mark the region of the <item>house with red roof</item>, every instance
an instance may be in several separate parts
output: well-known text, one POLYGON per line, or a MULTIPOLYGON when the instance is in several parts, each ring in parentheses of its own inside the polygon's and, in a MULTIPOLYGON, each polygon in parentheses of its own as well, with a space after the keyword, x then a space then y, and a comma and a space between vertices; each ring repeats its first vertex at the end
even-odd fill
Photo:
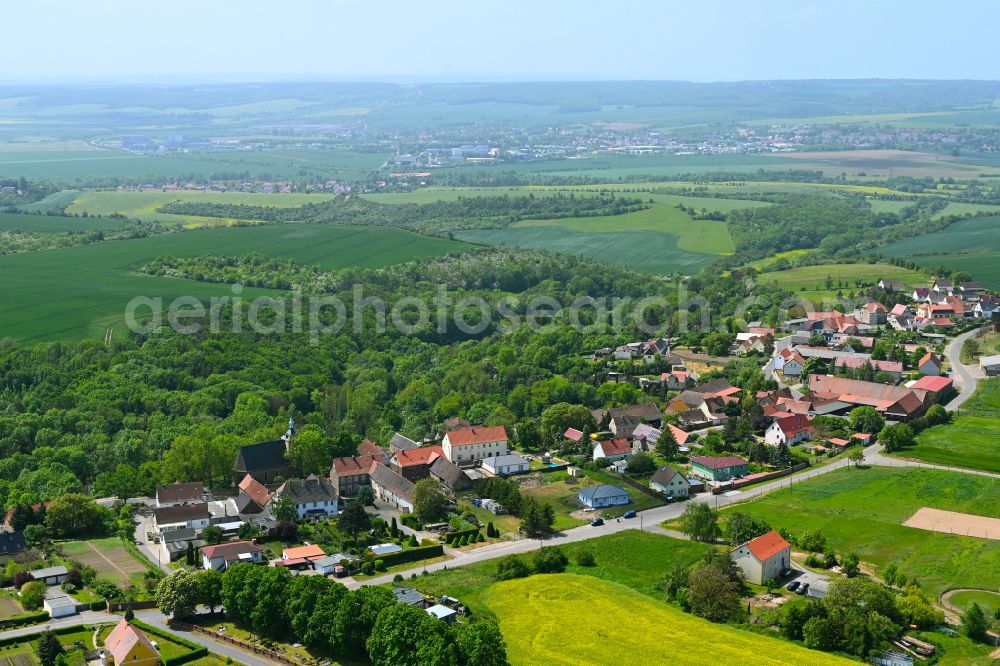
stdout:
POLYGON ((781 444, 791 445, 811 439, 815 431, 811 425, 807 414, 794 414, 778 419, 765 431, 765 442, 774 446, 781 444))
POLYGON ((122 619, 114 628, 106 638, 101 653, 101 663, 105 666, 154 666, 160 663, 160 655, 154 645, 144 633, 133 625, 127 619, 122 619))
POLYGON ((583 438, 584 434, 582 431, 572 428, 568 428, 564 433, 564 438, 568 440, 578 444, 583 438))
POLYGON ((369 472, 373 462, 383 462, 382 455, 357 455, 337 458, 332 461, 329 476, 330 480, 337 488, 340 497, 354 497, 363 486, 370 486, 370 479, 369 472))
POLYGON ((392 454, 388 465, 390 469, 406 479, 413 482, 430 476, 430 468, 436 458, 444 456, 443 445, 434 445, 414 449, 397 451, 392 454))
POLYGON ((777 532, 773 530, 766 533, 738 546, 731 551, 731 556, 735 564, 743 570, 746 578, 749 582, 760 585, 767 579, 777 580, 781 578, 782 571, 790 567, 790 544, 777 532))
POLYGON ((505 455, 509 454, 508 443, 508 437, 504 426, 482 427, 480 425, 446 432, 442 442, 443 455, 451 462, 456 464, 469 463, 489 457, 505 455))
POLYGON ((886 308, 883 304, 876 301, 872 301, 863 305, 857 312, 857 316, 860 322, 869 325, 881 325, 885 323, 888 312, 886 308))
POLYGON ((909 386, 911 389, 926 390, 934 402, 940 402, 941 398, 949 393, 953 387, 953 381, 951 378, 942 376, 924 376, 909 386))
POLYGON ((633 453, 631 442, 626 438, 622 437, 597 443, 593 450, 592 459, 595 460, 602 458, 612 461, 619 460, 627 457, 633 453))

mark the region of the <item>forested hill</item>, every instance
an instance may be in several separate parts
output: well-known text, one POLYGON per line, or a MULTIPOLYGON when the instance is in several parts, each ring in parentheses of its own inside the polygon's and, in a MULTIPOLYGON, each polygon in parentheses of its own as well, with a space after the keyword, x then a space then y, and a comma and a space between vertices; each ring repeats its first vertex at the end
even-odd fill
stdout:
POLYGON ((644 209, 648 206, 641 199, 618 197, 612 195, 577 196, 560 194, 555 196, 491 196, 460 198, 454 201, 441 201, 429 204, 377 204, 355 196, 339 196, 328 201, 290 208, 237 204, 182 202, 168 204, 158 209, 162 213, 272 222, 336 223, 398 226, 426 232, 440 232, 462 229, 502 228, 523 219, 551 219, 619 215, 644 209))

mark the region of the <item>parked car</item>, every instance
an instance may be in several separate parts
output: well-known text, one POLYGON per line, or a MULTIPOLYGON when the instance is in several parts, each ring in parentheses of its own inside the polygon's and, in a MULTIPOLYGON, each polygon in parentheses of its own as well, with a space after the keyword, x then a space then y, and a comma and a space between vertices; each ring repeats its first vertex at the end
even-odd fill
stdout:
POLYGON ((591 525, 596 527, 597 526, 601 526, 604 524, 604 520, 601 518, 596 518, 591 521, 591 525))
POLYGON ((637 515, 636 511, 632 510, 626 512, 621 516, 624 518, 628 519, 635 518, 637 515))
POLYGON ((803 596, 806 594, 810 586, 809 583, 804 583, 796 590, 796 594, 803 596))
POLYGON ((795 591, 799 588, 800 584, 798 581, 792 581, 787 584, 786 589, 786 590, 791 591, 795 591))

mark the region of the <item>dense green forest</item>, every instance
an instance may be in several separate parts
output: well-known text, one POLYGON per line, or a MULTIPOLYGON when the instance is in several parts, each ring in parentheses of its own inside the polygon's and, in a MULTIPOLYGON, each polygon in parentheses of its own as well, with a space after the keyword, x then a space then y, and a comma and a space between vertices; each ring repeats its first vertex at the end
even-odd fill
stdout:
POLYGON ((339 223, 399 226, 426 232, 441 232, 460 229, 485 228, 502 228, 521 220, 620 215, 646 208, 647 204, 638 199, 617 197, 612 194, 592 196, 557 195, 551 197, 517 196, 493 196, 460 198, 455 201, 441 201, 429 204, 407 204, 389 205, 373 203, 356 196, 343 196, 327 201, 291 208, 235 204, 177 202, 160 207, 159 212, 165 213, 273 222, 339 223))

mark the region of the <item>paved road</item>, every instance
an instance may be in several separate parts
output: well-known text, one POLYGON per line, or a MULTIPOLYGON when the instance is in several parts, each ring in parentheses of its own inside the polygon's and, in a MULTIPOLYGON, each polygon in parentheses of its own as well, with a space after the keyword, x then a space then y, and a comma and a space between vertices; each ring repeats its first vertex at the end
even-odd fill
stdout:
POLYGON ((980 329, 975 329, 955 337, 946 347, 945 354, 952 368, 955 385, 959 390, 959 394, 946 405, 946 410, 955 411, 974 394, 977 384, 976 378, 973 370, 961 362, 960 355, 964 342, 974 336, 980 329))

